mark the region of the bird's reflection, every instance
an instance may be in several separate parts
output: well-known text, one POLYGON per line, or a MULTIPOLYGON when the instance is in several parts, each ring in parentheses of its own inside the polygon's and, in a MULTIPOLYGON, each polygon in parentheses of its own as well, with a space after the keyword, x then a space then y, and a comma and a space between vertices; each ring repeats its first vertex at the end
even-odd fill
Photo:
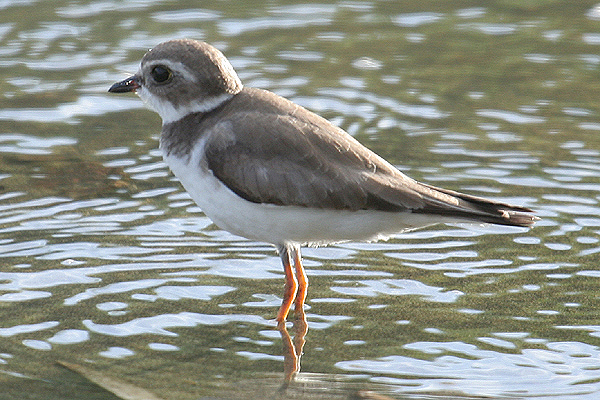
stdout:
POLYGON ((282 337, 284 361, 284 381, 281 390, 285 390, 293 380, 300 369, 300 362, 305 342, 305 337, 307 333, 308 329, 305 312, 302 309, 295 312, 295 318, 290 332, 286 326, 285 321, 279 323, 277 327, 282 337))

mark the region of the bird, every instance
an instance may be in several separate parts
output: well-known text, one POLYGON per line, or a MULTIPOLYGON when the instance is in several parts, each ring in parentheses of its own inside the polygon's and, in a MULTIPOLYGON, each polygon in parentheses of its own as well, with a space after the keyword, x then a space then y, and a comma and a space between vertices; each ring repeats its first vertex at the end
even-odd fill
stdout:
POLYGON ((269 243, 276 247, 282 262, 285 278, 283 300, 276 317, 278 325, 285 324, 293 304, 295 313, 303 313, 308 283, 301 256, 301 246, 318 246, 349 241, 374 241, 388 238, 395 234, 440 223, 468 222, 530 227, 538 220, 531 209, 429 185, 412 179, 347 133, 324 118, 270 91, 244 86, 233 67, 221 51, 206 42, 189 39, 175 39, 158 44, 144 55, 136 74, 112 85, 108 91, 112 93, 135 92, 148 107, 160 115, 162 123, 159 145, 165 162, 203 212, 220 228, 251 240, 269 243))

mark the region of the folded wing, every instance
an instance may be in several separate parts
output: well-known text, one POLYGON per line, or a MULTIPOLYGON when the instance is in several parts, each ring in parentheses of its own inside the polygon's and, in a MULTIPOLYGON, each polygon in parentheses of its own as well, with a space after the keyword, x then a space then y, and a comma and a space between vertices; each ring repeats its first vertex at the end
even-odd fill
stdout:
POLYGON ((325 209, 356 210, 375 210, 387 212, 404 212, 423 213, 505 225, 530 226, 537 220, 528 208, 511 205, 435 187, 417 182, 403 174, 342 130, 303 108, 298 107, 293 111, 255 114, 251 111, 234 113, 217 125, 205 149, 209 169, 236 194, 251 202, 325 209), (277 126, 277 133, 271 132, 267 128, 277 126))

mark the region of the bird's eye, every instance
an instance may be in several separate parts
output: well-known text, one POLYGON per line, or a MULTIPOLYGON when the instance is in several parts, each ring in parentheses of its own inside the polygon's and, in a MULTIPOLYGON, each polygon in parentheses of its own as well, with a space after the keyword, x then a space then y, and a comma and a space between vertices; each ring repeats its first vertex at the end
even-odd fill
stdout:
POLYGON ((151 71, 151 75, 155 82, 160 83, 165 83, 168 81, 172 78, 172 73, 170 69, 164 66, 159 65, 154 67, 151 71))

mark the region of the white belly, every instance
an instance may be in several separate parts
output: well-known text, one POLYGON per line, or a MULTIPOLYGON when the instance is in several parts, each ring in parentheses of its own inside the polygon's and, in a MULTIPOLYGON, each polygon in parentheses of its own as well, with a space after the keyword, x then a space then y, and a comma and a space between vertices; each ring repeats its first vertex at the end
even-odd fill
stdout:
POLYGON ((189 158, 181 158, 174 156, 165 156, 165 161, 187 191, 202 210, 217 226, 234 234, 254 240, 277 244, 292 242, 301 244, 318 245, 347 241, 369 241, 387 238, 392 234, 442 222, 439 217, 435 217, 407 212, 394 213, 368 210, 353 211, 335 210, 253 203, 240 197, 229 189, 210 172, 201 158, 203 152, 199 150, 203 142, 199 142, 189 158))

